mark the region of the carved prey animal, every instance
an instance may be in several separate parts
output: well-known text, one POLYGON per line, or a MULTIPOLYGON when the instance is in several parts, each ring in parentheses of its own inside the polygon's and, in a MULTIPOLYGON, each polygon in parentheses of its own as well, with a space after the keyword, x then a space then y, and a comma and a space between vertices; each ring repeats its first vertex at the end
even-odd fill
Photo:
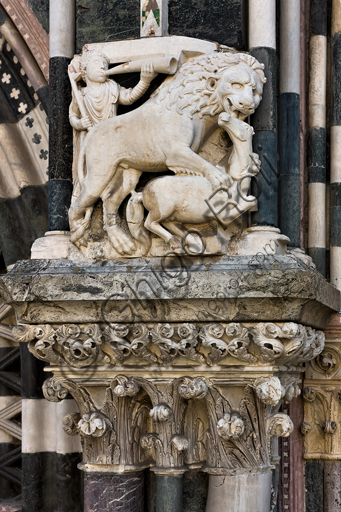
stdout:
POLYGON ((118 225, 118 209, 125 197, 133 192, 142 172, 162 172, 168 169, 179 175, 192 175, 201 176, 208 180, 207 186, 212 190, 230 185, 230 180, 225 173, 197 154, 210 136, 218 127, 218 116, 224 111, 239 119, 244 119, 256 109, 261 99, 264 81, 263 66, 250 55, 235 53, 218 53, 194 58, 183 65, 173 77, 169 77, 146 103, 130 113, 103 121, 91 130, 86 139, 86 175, 80 186, 80 193, 73 199, 69 213, 72 242, 79 243, 89 226, 93 206, 100 197, 103 201, 104 225, 112 244, 119 253, 132 254, 136 248, 135 243, 118 225))
MULTIPOLYGON (((248 195, 251 177, 258 172, 258 155, 252 152, 252 143, 253 127, 241 120, 237 119, 230 114, 224 112, 219 115, 218 124, 228 132, 234 144, 232 153, 229 160, 230 178, 230 188, 214 193, 211 183, 203 177, 181 176, 165 176, 156 178, 148 183, 142 193, 133 193, 127 208, 127 219, 129 228, 134 238, 140 242, 146 254, 150 247, 151 240, 148 232, 153 232, 169 244, 172 250, 176 252, 184 252, 180 239, 191 245, 190 241, 194 242, 192 234, 188 234, 183 224, 200 224, 217 218, 221 224, 225 228, 244 212, 257 206, 256 198, 248 195), (144 207, 149 213, 144 224, 144 207)), ((200 247, 198 252, 202 252, 204 248, 200 247)))

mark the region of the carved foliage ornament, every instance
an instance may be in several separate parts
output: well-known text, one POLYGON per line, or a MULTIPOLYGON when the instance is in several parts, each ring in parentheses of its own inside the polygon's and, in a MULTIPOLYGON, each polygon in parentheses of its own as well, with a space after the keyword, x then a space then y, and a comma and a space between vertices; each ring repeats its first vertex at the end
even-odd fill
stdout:
MULTIPOLYGON (((199 468, 205 463, 206 471, 216 473, 244 469, 269 467, 271 463, 271 443, 274 436, 288 436, 294 427, 286 414, 273 412, 271 405, 265 403, 258 397, 257 386, 246 385, 238 409, 232 408, 231 404, 206 377, 195 378, 185 377, 174 380, 161 390, 153 383, 141 377, 131 377, 117 375, 106 390, 104 401, 98 409, 85 388, 64 377, 52 377, 43 384, 44 395, 49 400, 60 401, 70 392, 77 402, 80 414, 68 414, 64 420, 64 430, 71 435, 80 434, 84 452, 84 462, 100 464, 121 464, 132 468, 145 467, 155 463, 158 468, 184 468, 184 464, 199 468)), ((274 384, 269 378, 268 385, 274 384)))
POLYGON ((305 458, 341 459, 341 426, 340 422, 341 412, 341 387, 327 384, 323 381, 321 386, 308 386, 304 388, 303 396, 304 400, 304 421, 301 426, 301 430, 305 437, 305 458))
MULTIPOLYGON (((253 326, 247 326, 238 323, 222 324, 192 324, 186 323, 178 325, 160 324, 150 327, 144 324, 112 324, 107 325, 93 324, 72 324, 54 327, 50 325, 21 325, 13 328, 13 334, 19 342, 28 342, 30 351, 38 358, 60 366, 86 367, 92 365, 123 364, 134 356, 140 363, 149 364, 170 365, 177 358, 183 358, 189 362, 201 365, 217 365, 229 356, 249 365, 272 364, 297 365, 316 357, 324 349, 324 334, 309 327, 293 323, 287 323, 280 325, 272 323, 259 323, 253 326)), ((293 396, 299 391, 292 388, 289 393, 293 396)))

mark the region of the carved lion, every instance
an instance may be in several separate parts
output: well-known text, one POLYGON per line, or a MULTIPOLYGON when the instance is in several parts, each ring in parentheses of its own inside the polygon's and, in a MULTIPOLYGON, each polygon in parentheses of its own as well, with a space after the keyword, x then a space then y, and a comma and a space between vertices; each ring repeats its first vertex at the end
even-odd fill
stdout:
MULTIPOLYGON (((93 206, 100 197, 103 201, 104 225, 112 245, 120 254, 133 254, 136 248, 135 241, 119 227, 118 210, 123 200, 134 191, 142 172, 163 172, 170 169, 177 175, 205 176, 213 190, 231 185, 231 177, 197 154, 218 126, 218 119, 223 120, 221 114, 225 113, 241 121, 254 112, 261 101, 264 81, 263 65, 250 55, 239 53, 218 53, 193 58, 185 63, 174 76, 167 78, 146 103, 129 113, 103 121, 89 131, 85 146, 86 175, 80 185, 78 194, 74 195, 69 214, 72 241, 76 243, 83 242, 82 238, 89 226, 93 206)), ((236 171, 233 180, 238 179, 236 171)))

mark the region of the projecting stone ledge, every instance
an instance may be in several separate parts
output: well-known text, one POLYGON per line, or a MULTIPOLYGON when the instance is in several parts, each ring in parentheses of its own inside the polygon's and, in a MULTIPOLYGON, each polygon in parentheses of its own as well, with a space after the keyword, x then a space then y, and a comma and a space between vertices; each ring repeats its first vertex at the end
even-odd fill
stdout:
POLYGON ((284 255, 265 256, 260 254, 250 257, 234 256, 196 258, 192 257, 176 257, 150 260, 141 258, 102 263, 97 265, 78 265, 68 260, 41 260, 19 261, 9 273, 1 278, 0 285, 1 298, 16 309, 18 322, 32 324, 74 322, 126 322, 149 321, 185 322, 230 321, 236 322, 251 321, 299 322, 320 329, 325 328, 329 316, 340 309, 340 293, 317 272, 291 253, 284 255))

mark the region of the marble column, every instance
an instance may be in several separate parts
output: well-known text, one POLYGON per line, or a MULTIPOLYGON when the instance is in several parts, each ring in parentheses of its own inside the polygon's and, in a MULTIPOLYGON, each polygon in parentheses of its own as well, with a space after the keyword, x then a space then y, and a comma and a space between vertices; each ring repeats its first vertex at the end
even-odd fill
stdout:
POLYGON ((312 258, 318 270, 324 275, 326 274, 326 99, 327 77, 327 4, 318 0, 312 0, 310 6, 310 71, 309 94, 309 121, 308 144, 309 212, 308 227, 308 253, 312 258))
POLYGON ((330 178, 330 276, 331 282, 341 291, 341 189, 341 86, 341 0, 333 0, 332 7, 332 59, 331 82, 331 127, 330 150, 331 157, 330 178))
POLYGON ((68 65, 75 52, 75 9, 76 11, 75 0, 50 0, 50 102, 49 145, 49 231, 69 231, 68 210, 71 202, 72 186, 72 173, 73 141, 72 128, 69 122, 69 106, 71 102, 71 90, 68 75, 68 65))
POLYGON ((279 123, 279 164, 280 168, 279 191, 279 227, 283 234, 287 235, 291 241, 289 245, 293 247, 300 247, 301 206, 300 181, 300 2, 296 0, 281 0, 280 5, 280 70, 279 123))
POLYGON ((183 508, 183 475, 163 474, 156 474, 156 512, 182 512, 183 508))
POLYGON ((277 80, 276 65, 276 0, 249 0, 249 43, 250 53, 265 66, 264 71, 267 81, 264 86, 262 102, 251 119, 251 123, 255 131, 253 142, 253 150, 258 154, 261 161, 261 169, 254 184, 254 195, 258 196, 258 211, 252 214, 252 222, 261 225, 278 226, 277 169, 277 130, 276 97, 277 80))
POLYGON ((250 504, 252 504, 252 512, 264 512, 270 510, 270 504, 272 475, 271 470, 263 473, 247 474, 248 473, 233 476, 223 475, 210 477, 206 512, 215 512, 219 511, 228 512, 250 512, 250 504))
POLYGON ((338 512, 341 507, 341 465, 340 461, 325 461, 324 468, 324 507, 325 512, 338 512))
POLYGON ((340 315, 334 315, 331 320, 325 332, 326 342, 323 352, 317 357, 307 364, 303 393, 304 403, 304 420, 301 427, 304 438, 304 457, 306 461, 305 473, 306 501, 307 509, 319 512, 336 512, 340 510, 341 502, 341 445, 339 433, 340 429, 341 406, 340 397, 341 342, 340 315))
POLYGON ((85 473, 84 484, 84 512, 144 512, 144 473, 141 471, 122 474, 98 472, 85 473))

